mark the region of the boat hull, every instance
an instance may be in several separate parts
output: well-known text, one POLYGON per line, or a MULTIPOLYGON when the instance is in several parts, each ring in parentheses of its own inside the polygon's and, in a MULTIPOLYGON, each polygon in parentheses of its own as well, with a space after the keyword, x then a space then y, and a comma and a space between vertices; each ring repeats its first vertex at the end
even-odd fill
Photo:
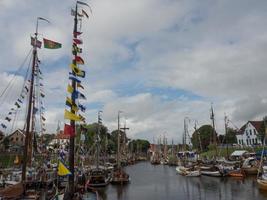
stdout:
POLYGON ((257 178, 258 188, 262 190, 266 190, 267 192, 267 180, 258 179, 257 178))

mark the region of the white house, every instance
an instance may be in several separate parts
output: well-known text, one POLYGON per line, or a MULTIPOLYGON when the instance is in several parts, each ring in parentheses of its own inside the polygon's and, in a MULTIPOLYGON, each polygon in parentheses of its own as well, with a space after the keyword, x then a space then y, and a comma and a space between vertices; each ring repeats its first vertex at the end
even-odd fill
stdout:
POLYGON ((263 124, 263 121, 248 121, 246 124, 241 127, 237 135, 236 134, 237 139, 237 143, 241 145, 247 146, 257 144, 261 144, 261 141, 259 137, 259 133, 261 128, 263 124))
POLYGON ((55 136, 49 144, 49 146, 53 146, 53 145, 57 144, 63 147, 65 147, 69 142, 70 136, 63 133, 65 132, 61 131, 63 130, 59 131, 59 133, 55 135, 55 136))

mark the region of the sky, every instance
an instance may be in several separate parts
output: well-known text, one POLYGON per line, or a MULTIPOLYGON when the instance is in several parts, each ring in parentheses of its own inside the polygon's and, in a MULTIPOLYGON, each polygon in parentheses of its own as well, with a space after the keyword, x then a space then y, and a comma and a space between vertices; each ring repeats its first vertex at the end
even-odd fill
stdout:
MULTIPOLYGON (((97 121, 97 110, 102 110, 103 123, 112 131, 117 128, 117 113, 121 109, 121 126, 126 122, 130 129, 127 134, 131 139, 140 138, 152 141, 164 136, 168 138, 169 144, 172 139, 176 142, 182 141, 184 119, 186 119, 191 135, 196 120, 198 127, 205 124, 211 124, 210 115, 211 102, 214 108, 216 129, 219 133, 224 134, 224 114, 230 119, 229 127, 240 127, 249 120, 261 120, 267 113, 267 94, 266 90, 267 60, 267 0, 201 0, 92 0, 87 2, 92 7, 92 13, 86 8, 90 16, 89 20, 83 19, 82 26, 83 52, 82 56, 85 61, 86 78, 82 80, 85 88, 83 92, 88 99, 82 103, 88 108, 85 115, 88 124, 97 121)), ((0 99, 0 115, 2 122, 5 115, 12 106, 21 87, 23 80, 23 73, 14 74, 23 62, 31 48, 29 36, 33 36, 37 17, 44 17, 52 23, 40 22, 39 27, 40 39, 43 37, 63 43, 62 48, 56 50, 40 49, 38 53, 44 78, 43 83, 45 87, 46 126, 49 133, 55 132, 59 119, 63 129, 65 103, 69 66, 72 60, 71 49, 72 40, 73 18, 70 14, 71 8, 75 7, 75 0, 0 0, 0 26, 2 27, 0 37, 0 57, 1 61, 0 74, 0 93, 14 76, 16 80, 8 99, 0 99)), ((24 123, 20 121, 16 126, 20 126, 24 123)))

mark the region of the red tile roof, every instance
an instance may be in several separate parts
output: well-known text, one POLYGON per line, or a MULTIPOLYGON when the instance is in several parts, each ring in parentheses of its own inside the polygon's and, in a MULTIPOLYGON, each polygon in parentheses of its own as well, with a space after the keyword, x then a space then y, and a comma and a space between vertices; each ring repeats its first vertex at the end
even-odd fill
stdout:
POLYGON ((259 132, 260 132, 261 127, 263 123, 263 121, 249 121, 241 127, 238 132, 238 135, 240 135, 244 134, 244 132, 248 123, 250 123, 254 126, 258 133, 259 132))

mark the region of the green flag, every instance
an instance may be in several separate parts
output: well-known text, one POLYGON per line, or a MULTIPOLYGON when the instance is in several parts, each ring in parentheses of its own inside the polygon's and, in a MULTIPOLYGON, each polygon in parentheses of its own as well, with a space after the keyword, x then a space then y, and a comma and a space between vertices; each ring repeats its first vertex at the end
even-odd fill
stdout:
POLYGON ((57 49, 62 47, 62 44, 54 41, 43 38, 44 46, 44 48, 51 49, 57 49))

